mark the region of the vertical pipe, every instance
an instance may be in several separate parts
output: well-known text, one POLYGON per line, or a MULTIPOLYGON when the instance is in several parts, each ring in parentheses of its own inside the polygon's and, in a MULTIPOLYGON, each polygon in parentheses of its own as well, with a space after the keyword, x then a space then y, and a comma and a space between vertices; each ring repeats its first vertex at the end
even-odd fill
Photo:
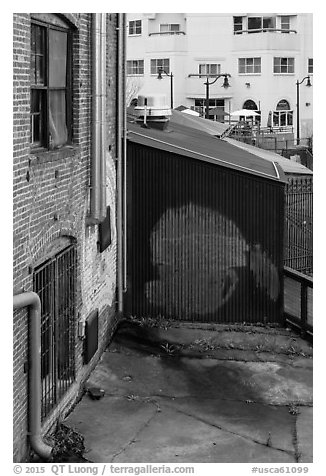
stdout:
POLYGON ((118 191, 117 196, 117 274, 118 312, 123 312, 124 267, 124 257, 123 248, 124 242, 123 231, 123 199, 124 195, 123 186, 123 153, 122 149, 123 121, 123 107, 124 103, 123 92, 123 57, 124 59, 123 46, 124 39, 123 32, 123 14, 117 13, 117 20, 118 24, 117 29, 118 50, 117 67, 117 187, 118 191))
POLYGON ((100 59, 99 55, 100 47, 100 14, 94 12, 92 15, 92 146, 91 169, 91 185, 90 208, 90 218, 95 221, 100 218, 100 189, 99 185, 101 180, 100 175, 100 158, 99 154, 100 148, 99 113, 100 107, 100 59))
POLYGON ((100 43, 100 71, 101 81, 100 88, 101 86, 100 97, 100 145, 101 143, 100 152, 100 180, 101 178, 100 187, 100 219, 104 219, 106 216, 106 194, 106 136, 107 132, 106 123, 106 17, 107 13, 101 13, 101 20, 100 43))
POLYGON ((120 69, 122 69, 123 79, 123 105, 122 103, 123 111, 123 173, 124 171, 123 189, 124 193, 123 198, 123 231, 124 229, 123 238, 123 261, 124 265, 123 282, 123 291, 126 292, 127 288, 127 115, 126 102, 125 89, 126 85, 125 66, 126 51, 127 37, 126 18, 126 14, 124 12, 122 15, 122 20, 123 34, 122 38, 123 42, 122 49, 122 56, 121 61, 124 64, 120 64, 120 69))
POLYGON ((29 428, 31 445, 34 451, 40 456, 46 459, 51 458, 52 447, 44 443, 41 437, 41 302, 39 296, 34 292, 27 292, 13 296, 13 309, 19 309, 25 307, 29 307, 30 335, 30 345, 29 352, 30 358, 29 391, 29 428))

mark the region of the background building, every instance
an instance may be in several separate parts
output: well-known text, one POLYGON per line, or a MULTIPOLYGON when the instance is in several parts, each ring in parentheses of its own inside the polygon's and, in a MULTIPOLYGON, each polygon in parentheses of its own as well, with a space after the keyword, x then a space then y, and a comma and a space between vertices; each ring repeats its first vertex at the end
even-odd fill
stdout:
MULTIPOLYGON (((207 74, 217 74, 226 73, 231 75, 229 88, 223 88, 223 77, 209 87, 210 106, 211 110, 217 107, 220 115, 210 117, 219 120, 228 120, 228 115, 223 116, 223 110, 227 113, 244 108, 257 110, 261 113, 260 120, 261 126, 271 126, 291 130, 296 127, 297 107, 297 94, 296 81, 313 74, 312 31, 312 14, 306 13, 270 13, 236 13, 228 14, 208 13, 131 13, 127 15, 128 21, 127 50, 127 66, 129 98, 134 98, 137 94, 162 93, 170 94, 169 81, 173 81, 174 108, 180 105, 196 108, 201 111, 205 103, 206 91, 204 84, 207 74), (169 74, 173 73, 173 79, 162 73, 163 80, 157 81, 159 67, 169 74), (189 77, 189 74, 202 74, 202 77, 189 77)), ((300 137, 312 137, 312 88, 306 87, 306 80, 300 86, 300 137)))
MULTIPOLYGON (((82 385, 100 356, 117 324, 116 304, 117 242, 119 234, 116 226, 117 168, 122 153, 117 145, 122 136, 121 115, 124 105, 122 101, 124 44, 121 14, 24 14, 20 13, 13 16, 13 160, 14 174, 13 207, 14 295, 34 291, 39 295, 41 302, 41 401, 42 436, 70 408, 82 390, 82 385)), ((15 309, 13 320, 14 358, 13 363, 14 461, 26 461, 29 448, 29 385, 31 366, 29 341, 31 330, 28 308, 15 309)))

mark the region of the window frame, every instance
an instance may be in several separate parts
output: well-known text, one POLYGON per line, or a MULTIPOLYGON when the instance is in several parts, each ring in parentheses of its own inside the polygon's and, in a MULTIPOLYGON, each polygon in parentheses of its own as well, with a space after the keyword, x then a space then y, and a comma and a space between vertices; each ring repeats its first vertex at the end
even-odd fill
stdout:
POLYGON ((291 75, 295 74, 295 58, 293 57, 273 57, 273 74, 287 75, 291 75), (289 67, 293 66, 293 71, 289 71, 289 67), (282 60, 286 60, 286 64, 282 64, 282 60), (286 67, 286 71, 282 71, 282 67, 286 67), (292 65, 289 64, 289 60, 294 60, 292 61, 292 65), (277 63, 276 65, 276 60, 280 60, 278 65, 277 63), (275 70, 279 68, 279 71, 275 70))
POLYGON ((181 24, 179 23, 164 23, 160 24, 160 33, 167 34, 178 34, 181 30, 181 24), (173 30, 171 27, 173 26, 178 26, 178 28, 177 30, 173 30), (166 31, 162 31, 162 28, 163 26, 166 27, 164 26, 168 27, 166 31))
POLYGON ((248 33, 252 34, 253 33, 258 33, 267 31, 271 30, 275 30, 276 26, 276 17, 272 16, 248 16, 247 19, 247 29, 248 33), (260 26, 256 28, 250 28, 250 21, 251 21, 255 19, 259 19, 260 21, 260 26), (272 26, 267 26, 266 23, 268 21, 272 22, 272 26))
POLYGON ((221 74, 221 64, 219 63, 199 63, 198 65, 198 69, 199 77, 207 77, 207 75, 217 75, 221 74), (213 67, 215 67, 216 65, 216 72, 212 72, 213 67), (206 72, 202 72, 201 69, 204 69, 205 71, 206 72))
POLYGON ((133 59, 131 60, 127 60, 126 63, 126 72, 127 76, 143 76, 144 74, 144 59, 133 59), (133 67, 131 68, 137 70, 137 72, 133 71, 133 72, 128 72, 129 66, 133 67), (142 72, 139 72, 138 69, 142 70, 142 72), (133 65, 130 65, 130 63, 133 63, 133 65), (142 63, 142 67, 140 64, 138 63, 142 63))
POLYGON ((291 19, 290 15, 282 15, 280 21, 280 28, 282 33, 290 33, 291 25, 291 19), (284 26, 287 25, 289 26, 284 26))
POLYGON ((261 57, 246 57, 244 58, 238 58, 238 74, 241 75, 260 75, 261 73, 261 57), (252 66, 252 71, 248 71, 248 67, 252 66), (259 64, 255 64, 255 60, 259 60, 259 64), (244 68, 244 71, 240 71, 241 67, 242 65, 244 68), (259 71, 255 71, 255 67, 259 67, 259 71), (252 65, 247 62, 252 59, 252 65), (245 63, 243 65, 240 64, 243 62, 245 63))
POLYGON ((128 36, 138 36, 142 35, 142 20, 140 19, 136 20, 129 20, 128 27, 128 36), (132 26, 131 28, 131 24, 136 24, 132 26), (137 29, 139 29, 141 30, 137 32, 137 29), (138 26, 137 24, 138 22, 139 24, 138 26))
POLYGON ((168 74, 170 74, 170 58, 151 58, 150 61, 150 74, 153 75, 158 75, 159 73, 159 69, 165 70, 164 71, 168 74), (155 72, 153 68, 153 63, 155 60, 155 72), (164 66, 164 62, 168 62, 168 66, 164 66), (163 65, 159 65, 158 63, 162 61, 163 65))
POLYGON ((313 75, 313 58, 308 58, 307 67, 308 76, 309 75, 313 75), (310 63, 311 61, 311 65, 310 63))
POLYGON ((285 99, 281 99, 277 104, 272 116, 273 127, 293 127, 294 123, 293 122, 293 109, 291 109, 289 101, 285 99), (286 107, 282 109, 281 108, 282 103, 286 103, 286 107), (283 125, 281 122, 283 117, 285 119, 285 123, 283 125), (276 121, 277 118, 277 123, 276 121))
POLYGON ((243 16, 233 16, 233 34, 242 34, 243 30, 243 16), (241 19, 241 23, 240 21, 241 19))
MULTIPOLYGON (((69 26, 65 27, 52 23, 32 18, 31 23, 31 42, 32 40, 32 28, 36 26, 44 28, 45 34, 44 56, 45 60, 44 69, 45 74, 44 85, 33 84, 30 75, 30 100, 32 105, 33 91, 44 91, 44 96, 43 103, 44 107, 43 116, 44 124, 41 131, 41 139, 40 143, 33 144, 32 110, 30 113, 30 147, 32 152, 43 150, 55 150, 72 144, 72 134, 73 126, 72 119, 73 115, 72 110, 73 93, 72 86, 73 82, 72 59, 72 31, 69 26), (51 30, 60 31, 67 34, 66 74, 66 87, 57 87, 49 85, 49 78, 50 60, 49 49, 50 51, 49 32, 51 30), (65 107, 67 134, 67 141, 59 147, 51 147, 49 121, 50 123, 50 91, 65 91, 65 107)), ((30 61, 31 62, 33 53, 31 44, 30 61)), ((32 68, 29 70, 32 72, 32 68)))

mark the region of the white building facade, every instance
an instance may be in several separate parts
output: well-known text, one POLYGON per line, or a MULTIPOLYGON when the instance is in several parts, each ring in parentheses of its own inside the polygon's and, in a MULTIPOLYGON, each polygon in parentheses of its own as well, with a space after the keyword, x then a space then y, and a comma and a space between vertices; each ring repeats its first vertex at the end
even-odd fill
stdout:
MULTIPOLYGON (((262 127, 267 126, 279 127, 296 130, 298 108, 299 114, 300 137, 311 137, 313 124, 313 87, 306 87, 308 75, 313 85, 313 21, 311 13, 260 13, 232 13, 228 14, 208 13, 128 13, 127 18, 127 92, 129 101, 139 94, 164 93, 170 98, 172 85, 173 107, 182 105, 204 111, 205 104, 207 75, 228 74, 229 88, 223 88, 224 79, 222 76, 209 86, 209 105, 211 110, 218 108, 218 116, 209 116, 221 121, 227 120, 228 115, 222 115, 242 108, 260 111, 260 123, 262 127), (162 80, 157 80, 159 69, 163 69, 162 80), (299 108, 296 107, 299 92, 299 108)), ((212 76, 208 82, 215 81, 212 76)))

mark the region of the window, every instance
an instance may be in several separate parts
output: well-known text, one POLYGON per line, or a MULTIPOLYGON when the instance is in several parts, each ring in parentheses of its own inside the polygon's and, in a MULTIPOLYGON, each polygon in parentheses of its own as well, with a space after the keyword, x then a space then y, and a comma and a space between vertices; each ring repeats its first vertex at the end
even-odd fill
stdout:
POLYGON ((294 73, 294 58, 274 57, 274 74, 287 74, 294 73))
POLYGON ((167 58, 163 59, 151 59, 151 74, 158 74, 160 68, 161 69, 165 71, 165 72, 169 74, 170 72, 170 60, 167 58))
POLYGON ((255 33, 263 31, 270 29, 275 29, 275 17, 248 17, 248 32, 251 33, 255 33))
POLYGON ((41 147, 51 149, 60 147, 71 141, 71 68, 70 45, 70 35, 68 30, 54 25, 37 22, 31 24, 31 65, 30 69, 31 91, 31 144, 32 148, 41 147))
POLYGON ((241 16, 235 16, 234 18, 233 16, 234 30, 234 34, 241 34, 243 29, 242 20, 243 20, 241 16))
POLYGON ((142 31, 142 21, 140 20, 132 20, 134 21, 129 21, 129 35, 141 35, 142 31))
MULTIPOLYGON (((219 122, 224 122, 224 113, 225 103, 224 99, 209 99, 209 108, 210 110, 214 109, 216 113, 215 115, 211 114, 209 115, 209 119, 213 120, 217 117, 219 122)), ((190 108, 194 110, 200 113, 201 117, 206 115, 206 99, 195 99, 195 105, 190 108)))
POLYGON ((127 75, 143 75, 144 73, 144 60, 128 60, 127 63, 127 75))
POLYGON ((313 58, 308 58, 308 74, 313 74, 313 58))
MULTIPOLYGON (((259 114, 261 113, 260 109, 259 111, 257 105, 254 100, 249 99, 245 101, 243 105, 243 109, 250 110, 252 110, 259 114)), ((254 124, 259 124, 261 119, 261 118, 260 114, 259 116, 248 116, 245 118, 243 119, 251 119, 254 124)))
POLYGON ((281 27, 282 33, 289 33, 290 27, 290 16, 282 16, 281 19, 281 27))
POLYGON ((221 73, 221 65, 212 63, 213 64, 199 64, 199 74, 204 76, 207 75, 217 75, 221 73))
POLYGON ((239 74, 256 74, 261 73, 261 58, 256 57, 258 58, 239 58, 238 63, 238 68, 239 74))
POLYGON ((176 33, 180 31, 180 24, 160 24, 160 32, 163 33, 168 33, 172 34, 176 33))
POLYGON ((294 111, 290 110, 290 106, 288 101, 284 99, 282 99, 282 100, 278 102, 276 109, 277 110, 273 112, 273 126, 280 127, 293 126, 293 112, 294 111))

